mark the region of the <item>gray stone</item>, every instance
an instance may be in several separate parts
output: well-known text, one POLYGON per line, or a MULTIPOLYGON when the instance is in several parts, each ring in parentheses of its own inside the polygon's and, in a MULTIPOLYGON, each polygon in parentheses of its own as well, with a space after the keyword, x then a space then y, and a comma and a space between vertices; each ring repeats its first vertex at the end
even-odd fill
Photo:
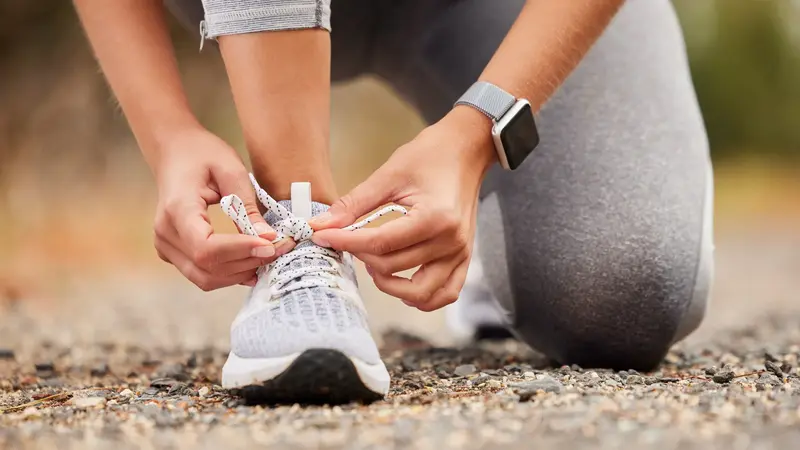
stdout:
POLYGON ((0 360, 9 359, 15 359, 15 354, 13 350, 9 349, 0 348, 0 360))
POLYGON ((735 376, 733 372, 729 370, 726 370, 719 372, 712 377, 713 381, 717 383, 722 384, 729 383, 735 376))
POLYGON ((467 376, 476 373, 477 369, 475 365, 471 364, 460 365, 460 366, 456 367, 453 373, 457 376, 467 376))
POLYGON ((491 376, 483 374, 476 377, 474 379, 470 380, 473 386, 478 386, 490 380, 491 376))
POLYGON ((774 361, 767 360, 764 365, 766 369, 767 370, 772 373, 776 376, 782 379, 783 377, 783 372, 781 368, 782 367, 779 367, 777 363, 773 362, 774 361))
POLYGON ((100 363, 94 367, 90 370, 90 374, 91 376, 100 377, 107 375, 109 372, 109 368, 108 364, 104 363, 100 363))
POLYGON ((563 385, 552 377, 546 376, 541 379, 512 384, 510 386, 514 393, 520 396, 520 401, 527 401, 539 391, 554 393, 560 393, 563 385))

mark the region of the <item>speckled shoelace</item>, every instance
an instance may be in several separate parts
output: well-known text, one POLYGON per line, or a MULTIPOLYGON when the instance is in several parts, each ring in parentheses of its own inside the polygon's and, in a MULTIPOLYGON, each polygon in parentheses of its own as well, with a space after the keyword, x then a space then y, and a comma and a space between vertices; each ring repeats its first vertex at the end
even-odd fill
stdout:
MULTIPOLYGON (((274 262, 258 271, 259 279, 266 269, 269 273, 268 283, 272 287, 273 297, 280 296, 298 289, 317 287, 338 288, 337 278, 342 276, 339 270, 342 255, 337 251, 315 245, 309 245, 291 251, 277 258, 274 262), (329 265, 311 264, 297 268, 287 268, 291 263, 300 258, 320 259, 327 261, 329 265)), ((251 173, 250 179, 259 201, 270 211, 281 219, 272 225, 278 236, 271 242, 275 243, 289 237, 298 243, 311 239, 313 230, 306 220, 295 216, 285 207, 272 198, 257 182, 251 173)), ((241 233, 256 236, 257 235, 249 218, 243 201, 235 193, 222 198, 220 204, 225 214, 232 219, 241 233)), ((407 214, 407 210, 400 205, 389 205, 379 210, 360 221, 341 229, 349 231, 361 229, 378 218, 392 212, 407 214)))

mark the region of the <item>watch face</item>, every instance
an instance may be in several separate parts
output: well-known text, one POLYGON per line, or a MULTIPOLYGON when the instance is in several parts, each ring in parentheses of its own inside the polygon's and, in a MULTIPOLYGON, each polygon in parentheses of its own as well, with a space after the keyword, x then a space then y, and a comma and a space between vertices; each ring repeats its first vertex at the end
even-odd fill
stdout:
POLYGON ((539 143, 539 138, 531 108, 529 104, 525 104, 510 120, 501 132, 501 138, 510 169, 516 169, 539 143))

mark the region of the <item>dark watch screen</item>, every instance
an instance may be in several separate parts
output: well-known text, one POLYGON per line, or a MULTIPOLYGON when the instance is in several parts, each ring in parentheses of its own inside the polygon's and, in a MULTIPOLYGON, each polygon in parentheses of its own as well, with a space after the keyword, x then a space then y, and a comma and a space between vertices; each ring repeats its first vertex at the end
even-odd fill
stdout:
POLYGON ((539 137, 530 105, 525 105, 510 121, 501 133, 501 138, 510 169, 516 169, 534 149, 539 144, 539 137))

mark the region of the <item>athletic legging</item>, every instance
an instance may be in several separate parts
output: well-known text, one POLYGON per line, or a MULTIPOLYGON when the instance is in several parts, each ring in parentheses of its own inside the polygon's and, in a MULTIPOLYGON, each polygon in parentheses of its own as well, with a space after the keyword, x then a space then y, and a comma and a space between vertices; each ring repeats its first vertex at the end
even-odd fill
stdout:
MULTIPOLYGON (((489 290, 510 313, 514 331, 530 345, 562 363, 619 368, 652 368, 662 359, 669 346, 697 328, 705 312, 712 271, 712 179, 706 134, 690 77, 681 30, 669 0, 628 0, 595 46, 537 116, 542 143, 517 171, 509 172, 496 167, 490 171, 482 189, 478 221, 478 254, 489 290)), ((290 2, 317 6, 308 25, 332 29, 333 78, 336 82, 367 73, 382 77, 432 124, 449 111, 457 98, 476 80, 519 13, 524 0, 336 0, 329 15, 326 2, 306 1, 290 2)), ((203 17, 201 0, 175 0, 170 7, 194 31, 203 17)), ((273 18, 247 22, 207 29, 257 31, 280 28, 284 22, 273 18)), ((236 3, 257 5, 259 1, 240 2, 207 0, 207 6, 236 3)))

